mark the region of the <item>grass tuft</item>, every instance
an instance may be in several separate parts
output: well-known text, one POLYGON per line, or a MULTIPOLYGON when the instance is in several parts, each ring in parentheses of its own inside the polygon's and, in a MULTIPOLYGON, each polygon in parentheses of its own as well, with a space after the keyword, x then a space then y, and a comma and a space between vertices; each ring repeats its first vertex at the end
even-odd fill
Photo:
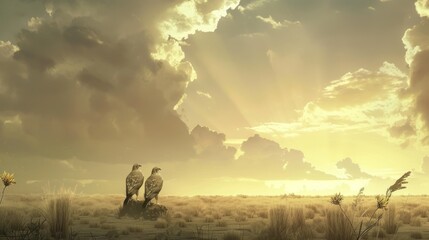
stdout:
POLYGON ((385 215, 383 225, 383 229, 389 234, 394 234, 398 231, 399 227, 399 224, 396 219, 396 209, 395 205, 391 205, 385 213, 385 215))
POLYGON ((60 192, 54 194, 50 196, 47 200, 46 218, 48 223, 51 236, 57 239, 68 239, 70 232, 70 228, 72 221, 72 199, 73 191, 61 189, 60 192))

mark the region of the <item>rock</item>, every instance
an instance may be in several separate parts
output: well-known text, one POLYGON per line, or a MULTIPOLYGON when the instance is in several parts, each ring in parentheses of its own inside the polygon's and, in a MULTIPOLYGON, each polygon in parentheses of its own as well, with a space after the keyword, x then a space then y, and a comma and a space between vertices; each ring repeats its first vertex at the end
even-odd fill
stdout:
POLYGON ((143 217, 145 219, 151 220, 155 220, 161 217, 166 215, 168 211, 167 207, 166 207, 162 205, 149 203, 146 208, 143 208, 143 201, 134 200, 130 200, 124 207, 120 208, 119 213, 119 217, 126 216, 137 218, 143 217))
POLYGON ((142 213, 143 218, 150 220, 155 220, 162 216, 164 216, 166 215, 168 210, 165 206, 157 204, 151 204, 151 203, 147 205, 147 206, 143 211, 143 215, 142 213))

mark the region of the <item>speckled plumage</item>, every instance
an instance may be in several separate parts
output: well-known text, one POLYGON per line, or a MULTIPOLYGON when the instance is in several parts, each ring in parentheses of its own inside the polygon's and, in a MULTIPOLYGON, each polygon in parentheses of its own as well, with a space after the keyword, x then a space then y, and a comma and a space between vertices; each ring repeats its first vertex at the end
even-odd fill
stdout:
POLYGON ((149 202, 154 198, 157 199, 159 194, 162 189, 163 185, 163 180, 161 176, 158 172, 158 171, 162 169, 155 167, 152 171, 152 172, 151 176, 149 176, 145 183, 145 200, 143 204, 145 208, 149 202))
POLYGON ((132 197, 135 194, 138 198, 139 190, 143 184, 144 180, 144 177, 142 173, 139 169, 140 165, 136 164, 133 167, 132 171, 130 172, 126 178, 126 197, 124 201, 124 205, 128 203, 128 202, 132 197))

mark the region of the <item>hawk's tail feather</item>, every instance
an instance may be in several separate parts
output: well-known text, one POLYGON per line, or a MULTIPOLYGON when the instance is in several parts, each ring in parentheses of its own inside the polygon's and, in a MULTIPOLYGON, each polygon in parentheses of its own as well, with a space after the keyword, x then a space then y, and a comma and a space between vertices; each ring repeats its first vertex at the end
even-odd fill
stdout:
POLYGON ((124 208, 125 206, 126 205, 127 205, 129 201, 131 198, 132 197, 127 196, 124 201, 123 204, 124 208))
POLYGON ((145 201, 143 203, 143 208, 146 208, 149 203, 151 199, 147 198, 145 198, 145 201))

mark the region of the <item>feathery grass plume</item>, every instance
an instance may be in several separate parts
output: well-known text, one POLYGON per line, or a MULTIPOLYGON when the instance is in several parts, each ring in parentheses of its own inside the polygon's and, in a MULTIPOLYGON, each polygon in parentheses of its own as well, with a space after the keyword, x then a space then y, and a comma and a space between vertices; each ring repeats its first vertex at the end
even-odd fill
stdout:
POLYGON ((342 197, 341 193, 339 193, 335 194, 334 196, 332 196, 330 201, 332 204, 340 206, 343 200, 343 195, 342 197))
MULTIPOLYGON (((378 210, 386 210, 390 199, 393 193, 399 190, 406 188, 407 180, 411 173, 412 172, 408 171, 395 181, 395 183, 388 188, 384 196, 380 195, 376 195, 376 207, 370 216, 369 220, 365 224, 363 219, 360 221, 359 226, 355 228, 353 221, 350 219, 344 210, 341 205, 343 198, 340 193, 336 194, 332 197, 330 202, 334 205, 337 205, 347 220, 348 224, 351 226, 352 236, 354 236, 354 239, 359 240, 363 239, 369 232, 372 229, 379 224, 380 221, 383 217, 383 213, 377 214, 378 210)), ((355 202, 358 202, 358 198, 363 195, 363 189, 361 189, 356 197, 355 202)), ((341 228, 340 231, 344 231, 341 228)), ((356 211, 356 209, 353 210, 356 211)))
POLYGON ((1 205, 5 192, 6 188, 13 184, 16 184, 15 178, 13 173, 9 173, 5 171, 4 171, 2 175, 0 175, 0 179, 2 180, 4 186, 2 192, 0 200, 0 205, 1 205))
POLYGON ((363 186, 359 191, 359 192, 354 199, 352 204, 352 208, 355 210, 359 210, 360 204, 361 204, 363 200, 363 196, 364 188, 363 186))

